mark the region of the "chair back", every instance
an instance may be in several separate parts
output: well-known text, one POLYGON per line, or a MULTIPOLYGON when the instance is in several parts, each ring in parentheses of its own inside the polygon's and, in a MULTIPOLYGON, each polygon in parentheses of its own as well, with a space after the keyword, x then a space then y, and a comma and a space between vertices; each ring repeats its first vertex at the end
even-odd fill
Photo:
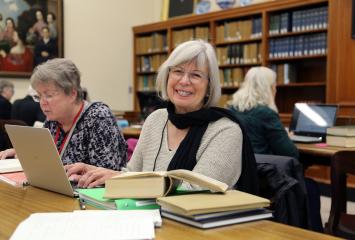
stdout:
POLYGON ((355 175, 355 151, 340 151, 333 155, 331 162, 331 206, 330 215, 325 227, 325 231, 330 234, 349 239, 355 239, 355 215, 347 214, 347 186, 346 184, 347 174, 351 174, 355 175))
POLYGON ((0 151, 10 148, 12 148, 12 145, 7 133, 5 129, 5 124, 18 125, 27 126, 27 125, 24 121, 20 120, 10 119, 0 119, 0 151))

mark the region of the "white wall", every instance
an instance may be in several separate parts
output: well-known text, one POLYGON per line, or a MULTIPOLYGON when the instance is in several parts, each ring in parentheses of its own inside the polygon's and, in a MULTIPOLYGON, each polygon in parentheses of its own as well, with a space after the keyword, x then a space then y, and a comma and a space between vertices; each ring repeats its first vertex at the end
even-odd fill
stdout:
MULTIPOLYGON (((114 110, 133 110, 133 102, 132 93, 129 93, 129 89, 132 85, 133 54, 132 43, 132 26, 145 24, 153 22, 159 21, 162 3, 161 0, 64 0, 64 56, 71 59, 76 63, 82 74, 82 85, 88 89, 91 100, 97 100, 105 102, 114 110)), ((22 98, 26 93, 29 81, 25 79, 9 79, 15 83, 15 94, 12 101, 18 98, 22 98)))

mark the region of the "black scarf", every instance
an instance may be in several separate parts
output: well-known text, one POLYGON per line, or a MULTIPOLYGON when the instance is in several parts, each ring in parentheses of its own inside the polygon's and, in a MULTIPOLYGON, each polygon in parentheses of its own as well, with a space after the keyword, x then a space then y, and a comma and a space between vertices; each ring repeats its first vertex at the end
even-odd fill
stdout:
POLYGON ((235 187, 237 189, 241 191, 257 195, 259 191, 256 168, 256 163, 251 144, 244 128, 237 117, 232 114, 229 110, 217 107, 203 108, 197 111, 191 112, 184 114, 175 114, 175 107, 170 101, 167 108, 168 112, 168 119, 179 129, 183 129, 190 128, 186 136, 182 141, 179 146, 168 167, 168 170, 181 169, 193 170, 196 164, 196 156, 202 137, 207 129, 209 123, 216 121, 223 117, 226 117, 240 125, 243 136, 242 155, 242 169, 240 177, 235 187))

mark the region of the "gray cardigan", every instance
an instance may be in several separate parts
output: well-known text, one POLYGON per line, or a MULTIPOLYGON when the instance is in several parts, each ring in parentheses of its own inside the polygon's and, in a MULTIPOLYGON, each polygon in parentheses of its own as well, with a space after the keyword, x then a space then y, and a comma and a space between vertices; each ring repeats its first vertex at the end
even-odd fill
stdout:
MULTIPOLYGON (((193 171, 200 173, 228 184, 229 188, 233 188, 241 173, 242 134, 239 125, 226 118, 223 118, 215 122, 210 123, 201 141, 196 157, 197 163, 193 171)), ((176 151, 169 151, 167 139, 167 128, 164 128, 168 115, 166 109, 159 109, 149 115, 145 122, 138 142, 132 157, 127 166, 128 171, 153 171, 154 161, 157 155, 155 171, 163 171, 167 170, 169 164, 176 151), (158 150, 161 142, 161 150, 158 150)))

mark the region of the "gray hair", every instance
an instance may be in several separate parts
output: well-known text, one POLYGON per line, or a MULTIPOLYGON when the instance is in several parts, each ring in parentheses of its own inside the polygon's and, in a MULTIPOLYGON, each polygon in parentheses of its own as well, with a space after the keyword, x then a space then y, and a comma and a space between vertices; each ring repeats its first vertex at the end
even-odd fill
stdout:
POLYGON ((0 94, 2 94, 5 88, 10 88, 14 89, 14 84, 11 82, 7 80, 0 80, 0 94))
POLYGON ((221 94, 221 90, 219 76, 219 71, 215 51, 211 44, 201 40, 191 40, 183 43, 177 46, 167 59, 161 66, 158 73, 156 83, 156 89, 162 99, 169 100, 167 93, 167 82, 169 71, 169 67, 191 62, 195 61, 198 68, 207 67, 208 71, 209 81, 208 91, 206 95, 206 99, 204 107, 216 106, 221 94))
POLYGON ((248 71, 242 84, 240 89, 233 95, 232 105, 238 110, 243 112, 244 111, 249 110, 258 105, 265 105, 277 112, 278 111, 275 102, 274 97, 271 90, 271 86, 276 83, 276 73, 272 70, 266 67, 253 67, 248 71))
POLYGON ((43 83, 47 84, 48 83, 53 83, 59 88, 63 90, 66 95, 70 95, 73 90, 77 90, 77 96, 76 100, 79 101, 83 99, 82 89, 80 85, 80 72, 76 66, 71 60, 62 58, 56 58, 47 61, 37 66, 34 70, 30 80, 31 82, 31 86, 35 89, 38 84, 43 83))

